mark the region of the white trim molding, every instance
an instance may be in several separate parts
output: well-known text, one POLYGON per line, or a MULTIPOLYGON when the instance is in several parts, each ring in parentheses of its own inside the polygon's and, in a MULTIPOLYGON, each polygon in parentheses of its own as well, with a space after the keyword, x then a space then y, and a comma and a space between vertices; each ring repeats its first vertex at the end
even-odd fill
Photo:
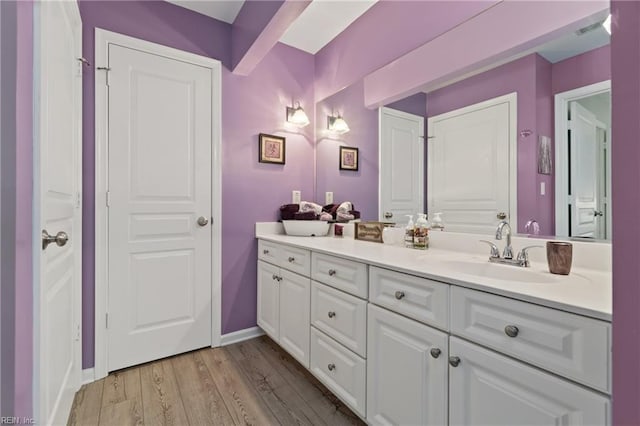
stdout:
POLYGON ((91 383, 95 381, 95 372, 94 368, 88 368, 82 370, 82 374, 81 383, 83 385, 91 383))
POLYGON ((221 336, 220 346, 224 346, 232 344, 237 343, 257 337, 261 336, 265 334, 263 330, 260 327, 256 326, 252 327, 230 333, 225 334, 221 336))
MULTIPOLYGON (((212 72, 212 193, 212 258, 211 262, 212 274, 212 324, 211 347, 219 346, 221 342, 221 234, 222 155, 221 146, 221 80, 222 66, 219 60, 202 56, 97 28, 95 28, 95 67, 108 67, 109 63, 108 53, 109 45, 114 44, 209 68, 212 72)), ((107 126, 108 110, 108 88, 103 71, 96 71, 95 88, 95 251, 95 379, 105 378, 108 373, 108 337, 106 323, 108 292, 108 215, 105 199, 108 188, 108 130, 107 126)))
POLYGON ((569 236, 569 215, 566 206, 570 204, 569 196, 567 190, 569 183, 569 177, 567 168, 561 166, 568 163, 569 157, 567 135, 568 137, 568 111, 570 102, 598 94, 606 92, 611 90, 611 79, 559 93, 554 96, 555 106, 554 114, 555 124, 555 226, 555 235, 560 236, 569 236))

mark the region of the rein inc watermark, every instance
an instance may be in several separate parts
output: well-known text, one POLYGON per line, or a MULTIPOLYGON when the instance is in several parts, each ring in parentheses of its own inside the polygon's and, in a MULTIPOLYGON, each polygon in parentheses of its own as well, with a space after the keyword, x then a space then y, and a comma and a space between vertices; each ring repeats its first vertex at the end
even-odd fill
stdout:
POLYGON ((34 418, 30 417, 2 416, 4 417, 0 417, 0 425, 28 425, 35 424, 35 422, 34 418))

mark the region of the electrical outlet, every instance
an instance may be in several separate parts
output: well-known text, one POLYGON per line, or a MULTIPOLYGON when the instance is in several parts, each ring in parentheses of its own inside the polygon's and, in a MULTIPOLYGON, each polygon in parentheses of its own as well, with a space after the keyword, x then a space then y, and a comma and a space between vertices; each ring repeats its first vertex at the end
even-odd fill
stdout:
POLYGON ((332 204, 333 202, 333 192, 326 192, 325 195, 325 205, 332 204))
POLYGON ((301 201, 301 191, 299 190, 293 190, 292 193, 292 204, 299 204, 301 201))
POLYGON ((544 196, 545 194, 546 196, 546 186, 545 182, 540 182, 540 195, 544 196))

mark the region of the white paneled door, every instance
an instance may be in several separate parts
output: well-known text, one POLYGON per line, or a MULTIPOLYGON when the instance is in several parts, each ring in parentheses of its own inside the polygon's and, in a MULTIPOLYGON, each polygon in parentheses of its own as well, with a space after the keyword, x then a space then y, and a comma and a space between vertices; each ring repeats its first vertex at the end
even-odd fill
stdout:
POLYGON ((78 59, 81 55, 81 22, 77 4, 73 2, 37 2, 36 15, 37 50, 35 99, 37 115, 36 175, 39 189, 39 217, 35 222, 41 233, 42 242, 35 260, 39 270, 39 291, 35 293, 36 319, 36 368, 34 376, 36 397, 34 406, 37 423, 42 425, 66 423, 75 392, 79 389, 81 372, 81 246, 81 112, 82 64, 78 59))
POLYGON ((380 200, 379 217, 381 221, 400 223, 407 222, 406 214, 424 213, 424 118, 419 116, 387 108, 380 108, 380 200))
POLYGON ((108 371, 114 370, 211 345, 212 341, 212 234, 211 229, 212 203, 212 69, 141 50, 110 44, 108 52, 109 61, 108 90, 108 299, 108 371))
POLYGON ((430 118, 428 122, 428 212, 442 212, 449 230, 477 233, 494 233, 499 219, 505 217, 516 230, 516 149, 515 140, 516 118, 516 94, 504 96, 430 118))

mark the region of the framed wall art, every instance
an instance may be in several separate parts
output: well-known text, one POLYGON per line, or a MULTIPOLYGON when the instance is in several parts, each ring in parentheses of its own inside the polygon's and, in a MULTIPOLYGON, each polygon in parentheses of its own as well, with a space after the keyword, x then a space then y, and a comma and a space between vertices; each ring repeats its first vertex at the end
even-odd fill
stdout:
POLYGON ((359 153, 358 148, 351 147, 340 146, 339 155, 339 169, 341 170, 358 171, 359 161, 359 153))
POLYGON ((259 135, 259 162, 264 163, 281 164, 285 164, 285 138, 278 136, 261 133, 259 135))

